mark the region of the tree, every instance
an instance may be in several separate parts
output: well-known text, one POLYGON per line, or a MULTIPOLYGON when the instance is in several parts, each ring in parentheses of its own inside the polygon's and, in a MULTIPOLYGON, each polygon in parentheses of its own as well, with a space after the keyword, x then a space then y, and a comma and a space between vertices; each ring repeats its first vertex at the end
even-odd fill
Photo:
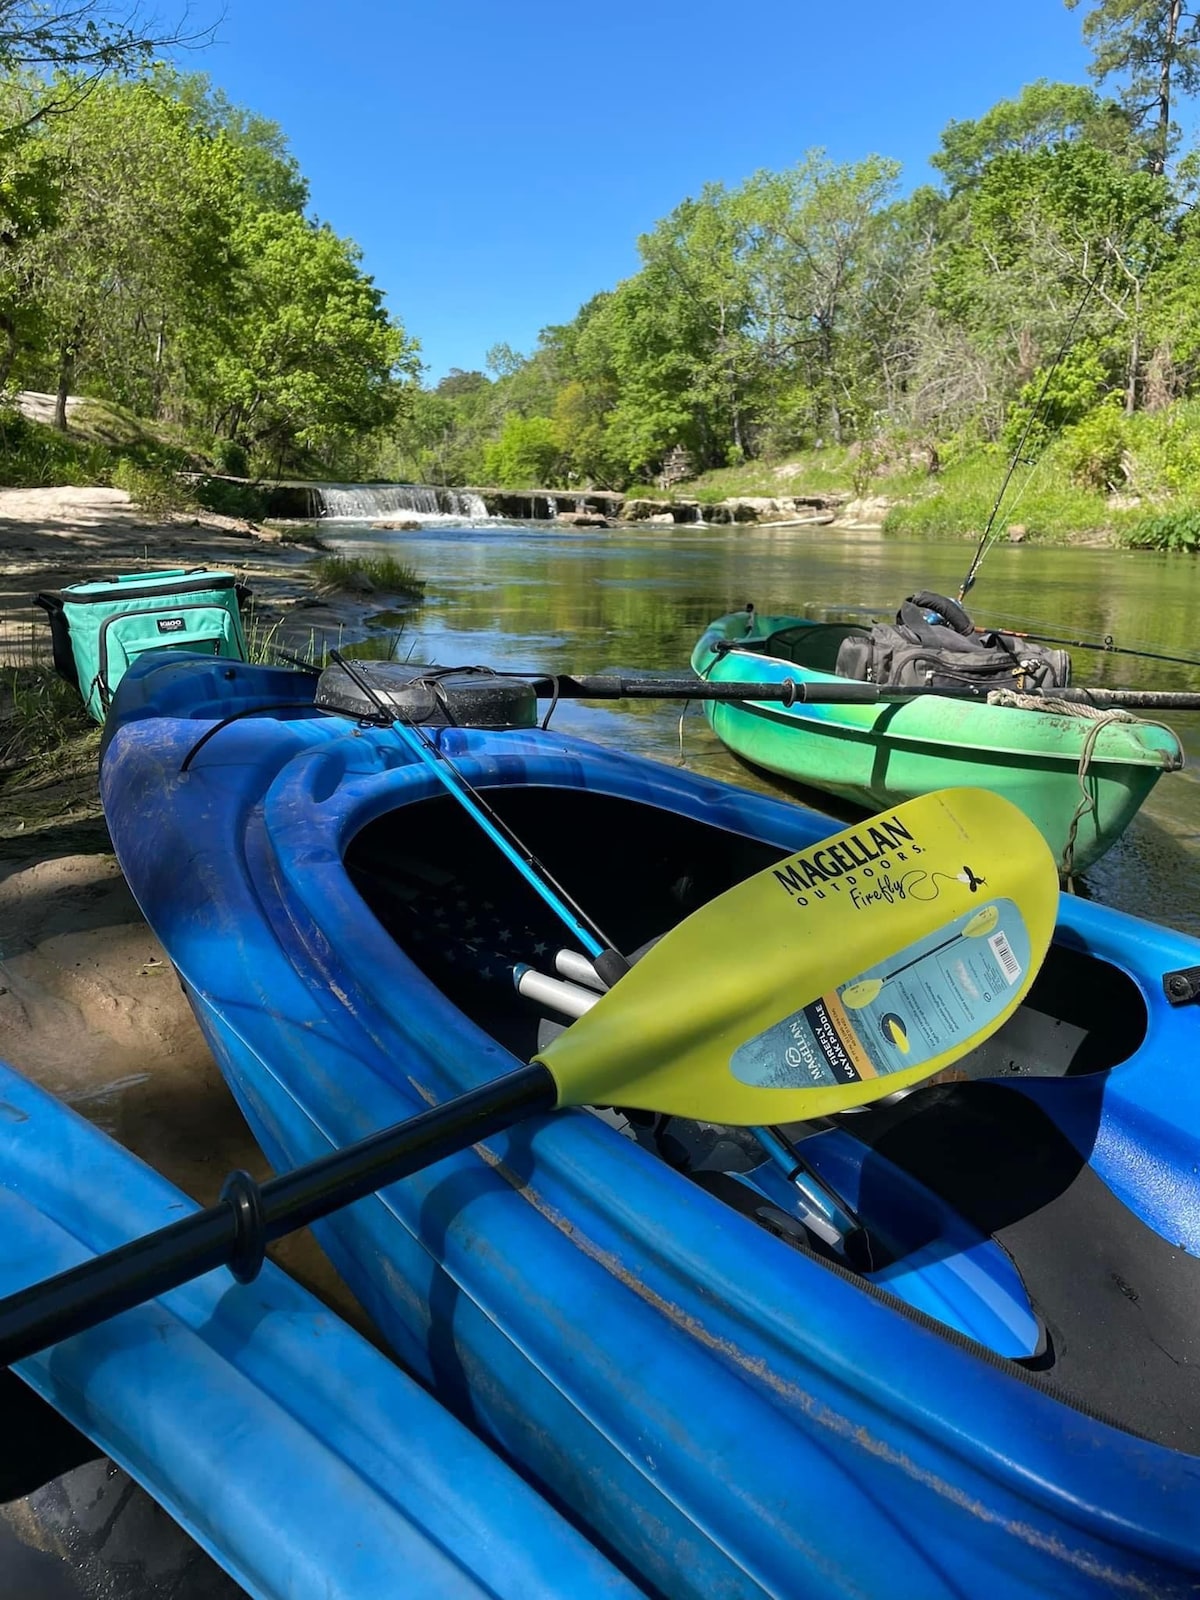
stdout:
POLYGON ((1164 181, 1103 150, 1078 142, 995 156, 970 194, 966 229, 942 250, 933 286, 934 304, 969 333, 973 343, 1007 366, 1006 398, 1035 378, 1068 334, 1092 347, 1107 367, 1109 384, 1123 389, 1129 409, 1136 403, 1140 367, 1145 284, 1172 249, 1167 225, 1169 197, 1164 181))
POLYGON ((222 91, 213 87, 207 73, 183 74, 159 62, 151 75, 151 83, 167 97, 188 107, 196 129, 212 138, 224 137, 240 154, 245 195, 253 209, 304 212, 309 200, 308 186, 289 147, 286 135, 277 123, 231 103, 222 91))
POLYGON ((1001 101, 976 121, 951 121, 942 133, 939 150, 930 158, 930 164, 941 173, 952 196, 978 182, 991 161, 1004 153, 1025 153, 1079 139, 1102 148, 1125 150, 1129 147, 1131 129, 1128 115, 1112 101, 1104 100, 1087 86, 1039 80, 1025 87, 1017 98, 1001 101))
MULTIPOLYGON (((1173 140, 1173 103, 1180 94, 1194 94, 1200 85, 1200 13, 1186 9, 1182 0, 1091 0, 1092 9, 1084 20, 1083 35, 1094 51, 1089 73, 1100 83, 1112 77, 1125 80, 1119 97, 1137 127, 1148 127, 1149 167, 1154 174, 1163 173, 1173 140)), ((1075 9, 1081 0, 1064 0, 1069 9, 1075 9)))
POLYGON ((799 365, 814 403, 814 422, 836 441, 861 424, 863 411, 869 408, 861 335, 885 212, 899 177, 899 163, 875 156, 853 165, 834 165, 819 151, 813 151, 798 165, 782 173, 759 173, 746 187, 746 201, 758 219, 757 273, 762 289, 758 317, 778 357, 787 352, 799 365))
POLYGON ((0 264, 0 291, 26 295, 38 306, 45 336, 47 380, 57 391, 56 425, 66 429, 66 397, 79 375, 87 375, 94 392, 106 392, 144 414, 156 415, 171 377, 172 335, 185 321, 219 315, 219 299, 227 282, 242 173, 235 153, 226 141, 196 134, 186 108, 160 94, 147 82, 111 83, 95 88, 70 118, 56 118, 20 144, 20 159, 53 172, 57 191, 51 224, 30 231, 0 264))
POLYGON ((114 5, 105 0, 0 0, 0 73, 23 75, 38 86, 39 90, 18 121, 6 123, 0 133, 13 131, 76 107, 104 76, 129 74, 149 65, 156 52, 183 45, 197 45, 210 39, 216 24, 190 29, 187 9, 175 25, 161 26, 134 1, 114 5))
POLYGON ((554 421, 545 417, 522 417, 514 413, 506 418, 500 437, 485 448, 485 472, 489 480, 505 487, 523 488, 547 485, 556 481, 560 452, 554 421))
POLYGON ((196 388, 210 396, 218 432, 272 456, 278 467, 301 451, 328 458, 393 419, 419 369, 418 346, 385 311, 381 294, 361 271, 359 249, 323 225, 314 225, 292 212, 263 212, 245 217, 233 241, 239 263, 235 287, 237 306, 223 327, 192 330, 189 362, 196 388))

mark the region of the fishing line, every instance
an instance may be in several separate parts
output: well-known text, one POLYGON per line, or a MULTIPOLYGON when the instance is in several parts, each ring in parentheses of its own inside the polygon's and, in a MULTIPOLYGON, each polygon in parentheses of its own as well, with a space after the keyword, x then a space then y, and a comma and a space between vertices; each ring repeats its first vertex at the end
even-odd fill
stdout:
POLYGON ((1018 466, 1023 463, 1035 470, 1038 462, 1025 460, 1023 452, 1043 405, 1052 377, 1064 358, 1074 338, 1075 331, 1089 300, 1099 283, 1099 274, 1088 282, 1086 289, 1072 317, 1059 349, 1046 373, 1036 401, 1028 415, 972 560, 957 596, 960 604, 973 586, 983 559, 994 538, 993 529, 1010 482, 1018 466))

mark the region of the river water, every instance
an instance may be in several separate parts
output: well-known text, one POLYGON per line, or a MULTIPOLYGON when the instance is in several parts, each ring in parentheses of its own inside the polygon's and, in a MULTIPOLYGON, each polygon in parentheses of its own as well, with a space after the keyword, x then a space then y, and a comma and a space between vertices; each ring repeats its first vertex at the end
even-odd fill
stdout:
MULTIPOLYGON (((411 533, 346 523, 324 523, 320 535, 336 550, 391 554, 412 564, 427 586, 424 606, 374 619, 381 640, 398 629, 397 654, 413 661, 573 672, 654 670, 687 673, 691 648, 710 620, 752 600, 760 609, 822 618, 889 616, 906 595, 921 588, 954 595, 970 561, 970 544, 918 542, 830 528, 679 528, 562 530, 551 525, 425 526, 411 533)), ((1123 646, 1200 659, 1200 562, 1195 557, 1005 544, 990 550, 970 599, 976 622, 1123 646)), ((1200 714, 1168 715, 1185 748, 1190 766, 1164 777, 1121 841, 1088 873, 1082 893, 1200 935, 1200 714)), ((680 723, 679 704, 644 702, 608 707, 565 703, 555 712, 555 725, 671 763, 682 758, 695 770, 772 793, 783 789, 726 753, 694 704, 680 723)), ((1192 667, 1079 648, 1073 652, 1075 683, 1200 691, 1200 665, 1192 667)), ((836 804, 816 793, 800 797, 826 811, 836 804)))

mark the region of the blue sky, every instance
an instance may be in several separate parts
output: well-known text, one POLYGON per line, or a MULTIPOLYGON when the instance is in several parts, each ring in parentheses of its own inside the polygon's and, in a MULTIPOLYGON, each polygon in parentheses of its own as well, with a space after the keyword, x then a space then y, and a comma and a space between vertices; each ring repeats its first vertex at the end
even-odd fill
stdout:
POLYGON ((841 162, 877 153, 901 160, 907 187, 930 177, 926 163, 947 120, 973 118, 1038 77, 1085 82, 1087 57, 1079 32, 1087 4, 1069 13, 1061 0, 1009 0, 1005 7, 952 0, 763 1, 751 6, 700 0, 612 0, 594 7, 521 0, 398 5, 371 0, 230 0, 214 46, 181 59, 183 68, 205 70, 231 99, 281 123, 310 183, 313 212, 362 246, 365 265, 408 330, 420 340, 430 383, 454 367, 482 367, 487 348, 502 340, 527 354, 544 324, 568 321, 587 298, 637 270, 636 237, 709 180, 734 184, 759 168, 783 168, 817 145, 841 162))

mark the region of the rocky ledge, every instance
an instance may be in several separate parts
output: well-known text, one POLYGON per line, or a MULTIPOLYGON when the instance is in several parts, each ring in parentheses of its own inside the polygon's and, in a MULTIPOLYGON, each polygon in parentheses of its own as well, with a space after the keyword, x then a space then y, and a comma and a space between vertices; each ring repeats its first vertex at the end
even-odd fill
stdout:
MULTIPOLYGON (((380 486, 380 490, 411 487, 424 512, 434 503, 447 514, 462 514, 467 499, 480 500, 489 515, 517 520, 549 520, 564 526, 599 527, 623 523, 656 525, 711 524, 823 524, 832 522, 847 509, 847 496, 833 493, 765 497, 743 496, 710 503, 683 497, 661 498, 631 497, 603 491, 512 490, 489 487, 442 488, 433 486, 380 486)), ((286 519, 320 517, 323 513, 322 485, 280 482, 268 488, 267 516, 286 519)), ((391 507, 373 520, 395 527, 404 527, 404 509, 391 507)))

